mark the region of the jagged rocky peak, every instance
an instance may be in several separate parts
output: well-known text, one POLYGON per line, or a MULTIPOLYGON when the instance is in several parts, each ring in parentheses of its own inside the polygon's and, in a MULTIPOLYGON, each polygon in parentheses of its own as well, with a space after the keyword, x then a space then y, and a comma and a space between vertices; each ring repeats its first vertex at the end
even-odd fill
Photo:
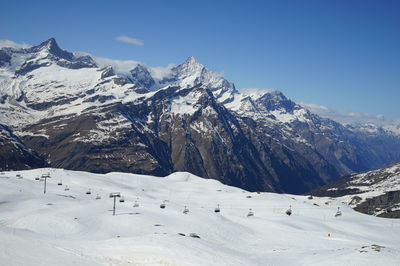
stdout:
POLYGON ((71 53, 67 51, 61 49, 54 38, 51 38, 41 43, 40 45, 32 47, 30 50, 31 52, 35 52, 46 51, 51 54, 53 55, 70 61, 74 59, 74 55, 71 53))
POLYGON ((102 79, 113 76, 115 75, 114 68, 113 70, 112 66, 106 66, 102 68, 98 71, 101 71, 102 72, 101 77, 102 79))
POLYGON ((149 89, 153 88, 156 83, 155 82, 150 72, 147 68, 147 67, 141 64, 138 64, 137 66, 130 71, 131 75, 129 78, 131 81, 133 83, 140 87, 143 87, 149 89))
POLYGON ((23 49, 24 53, 32 54, 21 66, 16 72, 17 75, 23 75, 36 69, 42 67, 50 66, 54 63, 59 66, 71 69, 90 68, 96 68, 97 65, 93 59, 89 56, 76 56, 72 53, 61 49, 54 38, 50 38, 39 45, 32 47, 28 49, 23 49))
POLYGON ((264 106, 269 110, 271 111, 279 109, 283 109, 288 112, 291 113, 293 112, 297 105, 292 101, 285 96, 282 92, 275 90, 273 91, 269 91, 265 93, 256 100, 256 101, 264 106))
POLYGON ((197 61, 194 56, 190 56, 180 65, 175 68, 177 74, 182 75, 191 75, 196 73, 201 74, 201 72, 204 68, 204 66, 197 61))

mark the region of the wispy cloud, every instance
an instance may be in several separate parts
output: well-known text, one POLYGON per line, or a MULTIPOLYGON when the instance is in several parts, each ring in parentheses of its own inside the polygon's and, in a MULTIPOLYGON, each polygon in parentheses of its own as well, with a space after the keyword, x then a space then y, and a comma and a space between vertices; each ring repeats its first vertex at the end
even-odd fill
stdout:
POLYGON ((117 37, 116 36, 116 40, 126 43, 132 44, 138 46, 142 46, 144 45, 143 41, 140 40, 135 38, 129 37, 125 35, 121 35, 117 37))
POLYGON ((334 120, 343 124, 368 124, 370 123, 379 126, 383 126, 388 125, 394 122, 390 119, 386 119, 382 114, 372 115, 374 114, 359 113, 351 112, 344 114, 331 109, 325 106, 316 104, 311 104, 300 102, 299 104, 311 111, 313 113, 317 114, 322 117, 327 118, 334 120))
POLYGON ((13 41, 9 40, 0 40, 0 48, 7 47, 15 48, 16 49, 27 48, 31 47, 31 46, 25 43, 17 43, 13 41))

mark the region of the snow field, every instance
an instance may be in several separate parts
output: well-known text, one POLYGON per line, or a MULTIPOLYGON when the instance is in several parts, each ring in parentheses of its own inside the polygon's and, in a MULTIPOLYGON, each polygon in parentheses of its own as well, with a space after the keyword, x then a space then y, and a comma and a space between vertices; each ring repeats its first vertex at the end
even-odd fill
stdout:
POLYGON ((38 169, 0 174, 0 253, 0 261, 6 265, 299 265, 400 265, 400 220, 378 218, 358 213, 337 201, 326 198, 309 199, 305 196, 265 193, 252 193, 224 185, 215 180, 203 179, 187 173, 175 173, 165 178, 121 173, 111 173, 103 175, 57 169, 38 169), (110 192, 121 192, 126 202, 116 202, 116 216, 112 216, 113 199, 109 198, 110 192), (43 194, 43 182, 34 179, 49 172, 51 177, 47 182, 47 193, 43 194), (339 205, 343 213, 342 217, 333 217, 339 205), (290 205, 293 211, 291 217, 284 214, 290 205), (250 208, 254 211, 254 217, 246 217, 250 208), (218 203, 222 213, 213 213, 218 203), (158 206, 166 199, 166 208, 162 209, 158 206), (184 205, 189 208, 189 214, 183 214, 184 205), (188 237, 192 233, 197 234, 200 238, 188 237), (136 199, 140 207, 132 207, 136 199), (16 174, 21 174, 23 178, 18 180, 16 174), (70 187, 69 191, 64 190, 65 186, 70 187), (102 199, 96 200, 97 193, 102 199), (57 185, 62 179, 62 186, 57 185), (92 194, 87 195, 88 188, 92 194))

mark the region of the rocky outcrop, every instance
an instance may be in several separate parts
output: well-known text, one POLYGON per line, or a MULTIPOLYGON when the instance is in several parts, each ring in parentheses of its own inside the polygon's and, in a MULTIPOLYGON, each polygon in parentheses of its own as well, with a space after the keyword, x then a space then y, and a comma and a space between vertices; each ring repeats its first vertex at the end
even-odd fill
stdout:
POLYGON ((0 170, 30 169, 34 168, 43 167, 48 164, 37 154, 32 150, 27 148, 23 142, 13 133, 11 129, 4 125, 0 125, 0 170))
POLYGON ((346 176, 332 183, 312 191, 311 194, 318 196, 334 197, 348 204, 358 211, 364 213, 381 217, 400 218, 400 163, 389 167, 364 173, 346 176))

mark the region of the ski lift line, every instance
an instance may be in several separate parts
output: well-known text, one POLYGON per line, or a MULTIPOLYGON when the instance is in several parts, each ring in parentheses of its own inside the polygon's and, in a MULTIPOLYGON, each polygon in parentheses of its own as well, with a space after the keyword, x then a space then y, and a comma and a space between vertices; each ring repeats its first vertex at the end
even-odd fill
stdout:
MULTIPOLYGON (((338 207, 336 206, 331 206, 328 208, 322 205, 322 209, 321 206, 316 206, 304 207, 300 206, 298 207, 294 207, 295 210, 315 210, 315 208, 321 208, 320 210, 323 211, 332 211, 333 207, 338 207)), ((284 206, 260 206, 254 205, 256 206, 252 205, 252 207, 257 207, 254 209, 261 210, 286 210, 288 205, 284 206)), ((234 206, 229 204, 219 204, 220 209, 221 208, 228 209, 248 209, 249 205, 234 206)), ((193 209, 202 209, 207 208, 211 209, 215 208, 215 205, 210 205, 206 204, 208 205, 191 205, 190 207, 193 209)), ((151 205, 155 205, 153 206, 160 205, 153 201, 148 201, 142 198, 141 203, 141 204, 146 206, 151 205)), ((168 201, 169 204, 173 206, 189 206, 189 204, 183 203, 185 202, 179 203, 172 201, 168 201)), ((163 201, 163 205, 167 203, 167 201, 163 201)), ((125 201, 129 201, 129 199, 125 199, 125 201)))

